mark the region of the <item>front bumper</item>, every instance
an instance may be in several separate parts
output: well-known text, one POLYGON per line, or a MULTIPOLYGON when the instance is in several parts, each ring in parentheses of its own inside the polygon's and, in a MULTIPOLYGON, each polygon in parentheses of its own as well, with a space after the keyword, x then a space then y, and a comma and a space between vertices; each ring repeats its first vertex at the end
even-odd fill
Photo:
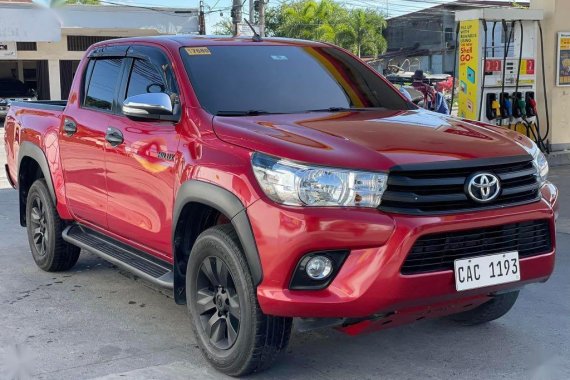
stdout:
POLYGON ((371 316, 417 310, 435 316, 450 314, 486 301, 492 293, 518 288, 529 283, 546 281, 553 271, 555 258, 555 218, 558 212, 557 189, 553 184, 547 184, 542 189, 543 198, 538 202, 520 206, 461 214, 430 216, 413 216, 385 214, 373 209, 300 208, 282 207, 262 198, 247 209, 258 248, 263 270, 263 279, 257 289, 258 300, 264 313, 281 316, 315 318, 367 318, 371 316), (553 251, 544 254, 520 259, 521 281, 458 293, 455 289, 453 270, 413 275, 401 275, 400 269, 415 241, 422 235, 450 231, 465 230, 547 218, 551 224, 553 251), (308 252, 348 248, 350 253, 335 279, 326 289, 310 291, 290 290, 288 284, 298 260, 308 252))

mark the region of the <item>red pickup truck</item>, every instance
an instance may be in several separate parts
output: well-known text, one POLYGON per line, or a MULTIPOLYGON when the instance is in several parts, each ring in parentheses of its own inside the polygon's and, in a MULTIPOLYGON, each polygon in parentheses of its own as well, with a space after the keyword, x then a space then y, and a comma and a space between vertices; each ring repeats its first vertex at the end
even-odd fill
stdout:
POLYGON ((20 224, 26 227, 35 264, 45 271, 69 270, 77 261, 81 249, 93 252, 147 280, 173 289, 175 302, 187 305, 200 348, 214 367, 229 375, 242 375, 267 368, 288 343, 294 317, 299 331, 329 326, 354 334, 386 328, 427 318, 447 316, 463 324, 478 324, 496 319, 510 311, 523 285, 546 281, 554 270, 557 188, 547 181, 548 165, 543 154, 528 138, 503 128, 453 118, 419 109, 408 101, 380 75, 350 53, 329 44, 295 40, 168 36, 105 41, 90 48, 80 65, 67 102, 12 103, 5 123, 8 178, 19 192, 20 224))

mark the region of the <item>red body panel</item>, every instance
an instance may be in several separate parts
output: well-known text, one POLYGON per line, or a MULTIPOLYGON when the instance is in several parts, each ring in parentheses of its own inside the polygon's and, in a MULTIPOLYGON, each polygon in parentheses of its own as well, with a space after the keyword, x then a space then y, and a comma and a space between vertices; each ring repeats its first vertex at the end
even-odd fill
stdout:
POLYGON ((82 221, 86 221, 100 228, 107 228, 107 187, 105 155, 106 148, 105 137, 106 125, 110 123, 112 116, 91 110, 73 108, 72 104, 63 117, 77 124, 77 133, 70 137, 63 133, 59 134, 61 160, 66 187, 65 194, 69 208, 75 219, 82 221))
MULTIPOLYGON (((430 233, 463 230, 530 220, 547 219, 554 220, 554 211, 547 201, 536 204, 514 207, 509 210, 479 212, 462 215, 423 217, 396 215, 380 215, 376 212, 352 212, 349 218, 346 211, 329 209, 327 213, 309 215, 285 208, 278 208, 261 199, 248 209, 248 214, 251 218, 264 269, 264 279, 258 288, 258 299, 264 312, 277 315, 325 317, 364 317, 383 312, 390 312, 410 307, 427 306, 435 302, 443 302, 481 294, 481 289, 459 293, 455 291, 454 276, 452 271, 415 275, 402 275, 399 270, 415 240, 421 236, 430 233), (287 289, 291 274, 298 260, 306 253, 325 249, 350 249, 351 253, 335 279, 326 289, 318 291, 300 291, 287 289)), ((554 251, 548 254, 521 259, 521 283, 547 280, 554 267, 554 251)), ((513 283, 484 290, 483 296, 493 291, 513 287, 513 283)))
MULTIPOLYGON (((302 317, 366 317, 379 313, 390 314, 389 320, 368 321, 349 327, 347 332, 354 333, 392 326, 429 316, 437 316, 477 305, 487 300, 490 293, 548 279, 554 267, 554 251, 521 260, 521 282, 459 293, 455 291, 453 273, 448 271, 408 276, 400 274, 400 267, 416 239, 427 233, 468 229, 538 219, 549 219, 553 226, 557 210, 557 189, 550 184, 542 188, 542 201, 516 207, 441 216, 413 216, 385 214, 375 209, 283 207, 272 202, 262 193, 251 168, 251 153, 257 151, 298 161, 335 167, 388 171, 393 165, 523 155, 530 146, 529 140, 509 130, 457 120, 421 110, 299 114, 230 118, 212 116, 200 108, 179 56, 180 43, 174 40, 150 38, 115 42, 120 44, 137 43, 159 46, 170 58, 179 85, 183 108, 181 122, 141 123, 121 116, 105 114, 80 108, 81 74, 75 78, 68 105, 63 113, 15 106, 11 108, 6 121, 6 144, 10 178, 18 185, 18 147, 26 140, 42 148, 48 160, 57 200, 57 208, 63 219, 80 221, 166 261, 172 262, 173 207, 180 185, 191 179, 213 183, 236 195, 247 210, 262 264, 263 278, 256 291, 263 312, 274 315, 302 317), (288 286, 293 270, 304 253, 326 249, 348 249, 350 254, 334 281, 323 291, 292 291, 288 286), (103 136, 109 125, 124 131, 125 142, 115 149, 106 143, 103 136), (67 137, 61 129, 65 118, 75 121, 80 131, 72 138, 67 137), (175 154, 171 160, 159 159, 158 151, 175 154)), ((257 44, 246 39, 204 39, 199 37, 186 41, 183 46, 197 46, 231 44, 257 44)), ((300 44, 290 40, 266 40, 263 44, 300 44)), ((84 70, 84 62, 77 73, 84 70)))

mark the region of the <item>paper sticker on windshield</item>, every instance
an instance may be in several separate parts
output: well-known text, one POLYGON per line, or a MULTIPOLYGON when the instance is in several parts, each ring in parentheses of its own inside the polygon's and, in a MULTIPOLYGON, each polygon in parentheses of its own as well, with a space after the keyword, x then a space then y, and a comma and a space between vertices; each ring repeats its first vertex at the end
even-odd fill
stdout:
POLYGON ((211 54, 210 50, 206 47, 189 47, 185 48, 186 52, 190 55, 211 55, 211 54))
POLYGON ((273 60, 280 61, 288 60, 287 56, 281 55, 271 55, 271 57, 273 60))

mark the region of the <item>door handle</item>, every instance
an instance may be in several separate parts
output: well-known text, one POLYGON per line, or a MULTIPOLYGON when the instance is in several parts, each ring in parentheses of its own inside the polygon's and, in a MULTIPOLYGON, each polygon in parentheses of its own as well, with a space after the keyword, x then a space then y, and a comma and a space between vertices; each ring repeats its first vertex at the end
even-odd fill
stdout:
POLYGON ((113 127, 108 127, 107 130, 105 139, 111 146, 115 147, 123 143, 124 139, 123 135, 121 131, 113 127))
POLYGON ((63 129, 65 133, 67 136, 71 136, 75 134, 77 131, 77 126, 75 122, 69 119, 65 119, 63 129))

